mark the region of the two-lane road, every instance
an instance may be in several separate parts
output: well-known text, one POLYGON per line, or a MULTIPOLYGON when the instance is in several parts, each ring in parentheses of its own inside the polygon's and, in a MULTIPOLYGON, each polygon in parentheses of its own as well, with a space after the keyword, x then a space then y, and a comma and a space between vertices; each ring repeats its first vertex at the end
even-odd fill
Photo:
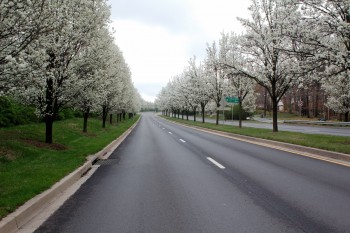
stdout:
MULTIPOLYGON (((278 127, 279 131, 286 131, 303 133, 308 134, 317 134, 330 135, 350 137, 350 127, 344 126, 340 126, 336 127, 334 126, 310 125, 306 125, 288 124, 279 122, 278 127)), ((243 121, 242 124, 243 127, 259 128, 266 129, 271 129, 271 131, 273 127, 271 122, 259 122, 243 121)), ((229 120, 220 120, 219 124, 231 125, 238 126, 239 123, 236 119, 235 121, 229 120)), ((206 118, 204 122, 214 123, 217 121, 214 119, 206 118)), ((202 118, 197 116, 197 121, 201 122, 202 118)), ((189 120, 193 120, 193 116, 189 116, 189 120)))
POLYGON ((182 232, 324 232, 350 232, 350 168, 304 157, 197 131, 165 121, 151 114, 143 114, 140 123, 109 159, 105 161, 90 179, 52 216, 36 232, 107 232, 182 232))

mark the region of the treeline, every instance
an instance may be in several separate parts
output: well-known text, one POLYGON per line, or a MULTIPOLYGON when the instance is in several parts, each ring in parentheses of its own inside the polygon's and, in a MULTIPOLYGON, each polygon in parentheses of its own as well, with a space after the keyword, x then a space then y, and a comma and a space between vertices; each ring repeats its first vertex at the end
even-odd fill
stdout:
MULTIPOLYGON (((324 102, 327 109, 343 115, 345 121, 349 121, 350 103, 350 9, 348 1, 338 1, 322 0, 312 1, 290 0, 252 0, 249 19, 239 19, 246 31, 240 35, 233 33, 222 33, 220 40, 207 46, 207 54, 204 60, 199 63, 191 59, 187 68, 170 82, 159 94, 157 102, 161 109, 167 112, 195 110, 199 107, 203 113, 211 105, 215 105, 217 113, 217 124, 219 107, 226 104, 222 100, 226 97, 237 97, 239 106, 243 108, 256 108, 256 98, 265 99, 263 103, 266 109, 267 102, 271 105, 273 118, 273 131, 278 131, 277 118, 277 113, 282 100, 288 108, 301 111, 308 109, 310 105, 310 91, 315 86, 320 89, 315 90, 315 97, 324 99, 315 101, 315 115, 319 114, 319 103, 324 102), (261 87, 260 96, 256 90, 257 85, 261 87)), ((310 115, 309 111, 304 113, 310 115)))
POLYGON ((141 97, 132 84, 130 70, 119 48, 115 43, 109 26, 110 18, 110 10, 106 0, 89 0, 85 1, 75 0, 68 1, 48 0, 33 0, 29 1, 0 1, 0 95, 5 104, 15 104, 11 107, 0 110, 3 125, 18 124, 33 120, 33 111, 46 125, 45 141, 52 144, 53 124, 60 116, 61 111, 68 108, 81 113, 84 119, 83 131, 87 131, 88 119, 91 113, 102 115, 102 127, 105 127, 108 116, 112 119, 111 113, 125 118, 125 114, 139 112, 141 97))

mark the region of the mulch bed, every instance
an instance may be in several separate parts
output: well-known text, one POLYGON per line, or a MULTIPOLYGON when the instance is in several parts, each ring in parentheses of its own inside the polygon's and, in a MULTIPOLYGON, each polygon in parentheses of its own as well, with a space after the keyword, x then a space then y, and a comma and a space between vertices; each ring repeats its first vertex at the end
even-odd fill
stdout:
POLYGON ((23 139, 22 141, 28 144, 35 146, 39 148, 46 148, 56 150, 66 150, 67 148, 67 147, 61 144, 55 143, 49 144, 44 142, 31 139, 23 139))

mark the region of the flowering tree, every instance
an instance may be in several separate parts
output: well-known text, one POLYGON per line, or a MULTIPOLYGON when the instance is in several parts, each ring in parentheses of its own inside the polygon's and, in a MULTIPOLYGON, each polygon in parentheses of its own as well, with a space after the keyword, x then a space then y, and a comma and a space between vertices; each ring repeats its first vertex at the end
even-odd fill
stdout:
POLYGON ((74 75, 72 75, 72 64, 81 52, 84 47, 88 45, 90 40, 96 36, 98 29, 105 26, 108 20, 109 14, 109 10, 104 0, 86 1, 75 0, 62 2, 57 0, 47 1, 44 11, 51 16, 43 24, 50 25, 50 31, 28 46, 27 47, 21 64, 27 68, 26 76, 17 75, 21 84, 19 92, 26 101, 36 105, 38 113, 43 117, 46 125, 46 143, 52 143, 52 133, 53 123, 59 111, 70 99, 71 87, 75 81, 74 75))
POLYGON ((242 54, 244 54, 245 64, 236 64, 230 67, 234 69, 237 75, 245 76, 255 80, 261 86, 265 87, 271 98, 273 113, 273 131, 278 132, 277 116, 278 108, 278 103, 287 91, 297 80, 299 76, 296 74, 295 67, 298 67, 297 60, 285 50, 292 46, 292 41, 285 35, 289 35, 292 29, 292 26, 298 23, 300 18, 297 5, 291 0, 253 0, 249 9, 251 13, 252 20, 246 19, 239 19, 246 29, 246 33, 241 41, 242 54))
POLYGON ((205 123, 205 108, 208 103, 210 100, 209 94, 206 87, 207 87, 207 80, 206 82, 207 77, 205 74, 203 65, 201 64, 197 65, 196 63, 196 59, 195 57, 189 61, 189 66, 187 72, 187 74, 192 81, 191 82, 193 90, 192 91, 195 95, 195 99, 197 103, 201 108, 202 116, 202 123, 205 123))
POLYGON ((110 44, 108 51, 108 58, 106 62, 106 68, 101 74, 103 77, 103 82, 101 86, 102 93, 100 93, 100 107, 102 107, 102 127, 105 127, 108 114, 116 109, 121 111, 125 110, 126 104, 126 98, 129 98, 127 90, 131 87, 131 75, 130 70, 126 63, 118 46, 114 44, 110 44))
POLYGON ((171 100, 171 84, 169 81, 166 86, 162 88, 160 92, 157 96, 157 98, 155 101, 156 105, 160 107, 160 108, 166 116, 168 116, 170 115, 171 105, 170 98, 171 100))
POLYGON ((333 110, 338 113, 341 113, 345 115, 344 121, 347 122, 349 121, 350 103, 350 79, 346 76, 342 75, 338 75, 336 76, 331 77, 333 78, 323 80, 323 87, 328 95, 327 102, 327 107, 333 110))
POLYGON ((140 94, 137 89, 133 87, 131 90, 133 91, 132 98, 129 98, 130 102, 131 102, 127 110, 131 113, 136 113, 140 111, 141 111, 141 105, 144 100, 142 98, 140 94))
POLYGON ((227 51, 221 50, 217 48, 215 41, 211 46, 207 45, 207 56, 205 62, 205 70, 207 77, 206 82, 207 80, 208 95, 212 101, 214 101, 216 105, 216 124, 219 125, 219 111, 220 103, 226 93, 228 89, 228 82, 226 79, 226 74, 222 68, 221 64, 223 63, 221 58, 225 57, 224 53, 227 51))
MULTIPOLYGON (((302 38, 300 39, 303 43, 318 49, 313 51, 307 51, 309 55, 308 64, 311 67, 315 67, 315 63, 322 67, 321 74, 323 77, 322 83, 324 88, 329 96, 327 106, 339 113, 344 113, 346 122, 348 119, 350 100, 350 91, 349 87, 350 77, 350 4, 349 0, 338 0, 334 1, 326 0, 316 0, 314 1, 300 1, 304 18, 305 24, 309 30, 305 31, 302 38)), ((300 51, 305 53, 305 51, 300 51)))
POLYGON ((44 10, 47 6, 47 1, 41 0, 33 0, 31 1, 0 1, 0 94, 1 94, 15 86, 13 82, 11 82, 11 76, 6 75, 8 66, 14 65, 13 62, 22 55, 27 46, 40 37, 44 33, 48 32, 50 28, 48 24, 43 23, 51 16, 44 10))
POLYGON ((245 59, 240 52, 239 43, 240 37, 233 34, 231 36, 223 33, 219 43, 220 43, 221 50, 226 52, 222 52, 221 64, 226 75, 230 82, 230 88, 229 93, 233 95, 238 98, 239 102, 239 127, 242 128, 242 114, 243 104, 247 108, 251 108, 251 104, 255 99, 255 95, 253 94, 255 86, 255 81, 247 76, 241 74, 231 67, 243 67, 245 63, 245 59), (246 100, 247 96, 249 99, 246 100))
POLYGON ((72 96, 70 105, 83 113, 84 122, 83 125, 83 132, 87 132, 87 128, 88 118, 91 111, 97 111, 99 104, 100 106, 99 100, 101 100, 100 94, 104 92, 102 89, 104 80, 103 79, 103 71, 107 68, 106 65, 111 58, 107 56, 110 45, 113 41, 113 37, 109 33, 108 29, 102 28, 99 32, 99 34, 90 41, 89 45, 82 49, 82 51, 78 54, 76 59, 72 66, 73 74, 71 75, 75 75, 75 80, 73 85, 71 88, 72 96))

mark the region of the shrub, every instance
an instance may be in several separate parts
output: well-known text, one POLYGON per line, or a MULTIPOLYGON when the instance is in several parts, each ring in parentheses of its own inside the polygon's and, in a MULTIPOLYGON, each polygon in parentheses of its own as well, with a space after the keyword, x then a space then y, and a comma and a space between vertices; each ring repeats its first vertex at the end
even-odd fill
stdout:
POLYGON ((0 96, 0 127, 8 127, 16 125, 28 124, 30 123, 39 122, 38 118, 35 114, 35 108, 31 106, 28 106, 21 104, 9 97, 2 96, 1 98, 0 96))
MULTIPOLYGON (((239 107, 238 105, 234 105, 233 108, 233 120, 239 120, 239 107)), ((248 117, 251 117, 252 115, 253 114, 246 111, 243 108, 242 110, 242 120, 244 120, 248 117)), ((226 110, 224 111, 225 117, 225 119, 230 120, 232 120, 232 110, 226 110)))

